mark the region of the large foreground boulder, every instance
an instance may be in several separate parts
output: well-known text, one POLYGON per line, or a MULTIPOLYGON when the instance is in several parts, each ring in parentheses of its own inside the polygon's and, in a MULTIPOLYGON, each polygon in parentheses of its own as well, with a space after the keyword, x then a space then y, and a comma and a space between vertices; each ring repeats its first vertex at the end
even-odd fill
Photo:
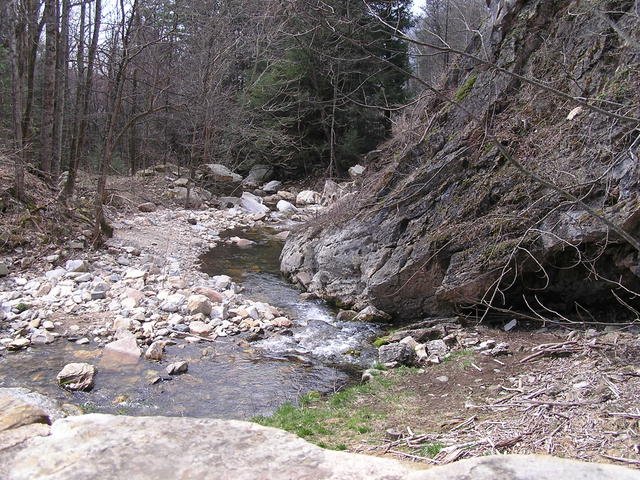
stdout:
POLYGON ((127 478, 133 480, 181 479, 252 480, 256 479, 283 480, 295 479, 318 480, 323 479, 378 480, 556 480, 560 478, 614 480, 630 480, 640 478, 638 472, 615 466, 584 463, 539 456, 499 456, 478 458, 428 470, 418 470, 395 460, 324 450, 286 432, 245 422, 210 419, 156 417, 134 417, 91 414, 55 421, 48 436, 37 436, 13 449, 0 451, 0 468, 4 480, 30 480, 35 479, 58 480, 112 479, 127 478))

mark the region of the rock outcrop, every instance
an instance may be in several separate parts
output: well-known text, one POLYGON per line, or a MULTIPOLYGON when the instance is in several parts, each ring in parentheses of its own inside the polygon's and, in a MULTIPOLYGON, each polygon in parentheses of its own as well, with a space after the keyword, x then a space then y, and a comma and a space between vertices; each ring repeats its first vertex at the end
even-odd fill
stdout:
POLYGON ((61 419, 35 432, 31 437, 0 451, 0 468, 6 480, 27 480, 36 479, 59 480, 129 478, 139 480, 175 479, 222 480, 264 479, 403 480, 458 480, 466 478, 477 480, 556 480, 560 478, 597 478, 601 480, 632 480, 640 477, 637 471, 609 465, 590 464, 541 456, 497 456, 476 458, 429 470, 417 470, 406 464, 393 460, 321 449, 289 433, 244 422, 209 419, 154 417, 134 417, 92 414, 61 419))
MULTIPOLYGON (((495 67, 470 59, 460 61, 443 86, 449 98, 436 95, 423 101, 422 112, 406 120, 413 126, 392 138, 361 180, 359 193, 340 200, 328 214, 289 236, 281 258, 282 271, 292 279, 312 278, 305 286, 313 293, 359 309, 370 303, 386 312, 410 319, 423 315, 447 315, 461 306, 491 301, 501 307, 526 307, 525 301, 570 315, 579 307, 600 315, 600 320, 627 311, 610 293, 616 281, 635 291, 640 290, 640 263, 637 250, 584 206, 605 217, 631 235, 640 238, 640 171, 638 131, 638 97, 632 86, 638 83, 640 56, 611 25, 622 32, 637 32, 640 28, 632 10, 633 2, 619 2, 617 12, 600 15, 593 8, 577 1, 528 0, 492 2, 493 16, 481 38, 467 50, 489 59, 495 67), (631 105, 618 120, 583 106, 581 111, 567 97, 598 98, 631 105), (535 180, 505 157, 505 152, 532 173, 582 199, 580 204, 535 180), (522 75, 561 91, 560 95, 522 80, 522 75)), ((619 287, 615 292, 628 305, 637 305, 638 299, 619 287)))

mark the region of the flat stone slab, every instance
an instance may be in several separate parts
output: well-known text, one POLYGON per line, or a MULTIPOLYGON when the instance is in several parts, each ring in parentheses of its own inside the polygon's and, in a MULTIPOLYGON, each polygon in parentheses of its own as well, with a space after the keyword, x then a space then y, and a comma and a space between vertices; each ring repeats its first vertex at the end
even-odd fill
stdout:
POLYGON ((322 449, 286 432, 246 422, 209 419, 154 417, 133 417, 91 414, 55 421, 48 437, 34 437, 19 451, 0 451, 0 470, 5 480, 73 480, 126 478, 130 480, 186 479, 203 480, 253 480, 258 479, 281 480, 357 479, 378 480, 555 480, 559 478, 613 480, 640 479, 640 472, 620 467, 586 463, 540 456, 507 456, 481 457, 427 470, 416 470, 410 465, 393 460, 322 449))

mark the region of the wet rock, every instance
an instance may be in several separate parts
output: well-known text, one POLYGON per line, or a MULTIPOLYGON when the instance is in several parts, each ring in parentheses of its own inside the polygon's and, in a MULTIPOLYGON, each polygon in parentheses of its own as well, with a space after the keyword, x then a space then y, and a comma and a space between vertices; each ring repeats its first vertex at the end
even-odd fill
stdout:
POLYGON ((109 343, 104 347, 102 360, 105 365, 114 366, 120 365, 135 364, 138 360, 142 353, 137 344, 135 336, 129 332, 122 332, 122 338, 113 342, 109 343))
POLYGON ((192 321, 189 325, 189 331, 194 334, 203 336, 209 334, 213 329, 213 327, 201 321, 192 321))
POLYGON ((154 203, 150 202, 146 202, 139 205, 138 206, 138 210, 145 213, 150 213, 156 211, 156 206, 154 203))
POLYGON ((166 367, 166 372, 170 375, 176 375, 180 374, 185 373, 188 371, 188 362, 184 361, 180 361, 178 362, 172 363, 166 367))
POLYGON ((318 192, 310 190, 304 190, 299 193, 296 198, 295 204, 299 206, 303 206, 317 204, 321 203, 321 196, 318 192))
POLYGON ((46 330, 42 329, 36 329, 31 335, 31 343, 36 345, 49 344, 54 342, 56 337, 52 334, 46 330))
POLYGON ((252 246, 256 244, 256 242, 246 239, 235 236, 230 238, 230 242, 235 245, 241 248, 244 248, 252 246))
POLYGON ((198 314, 209 315, 211 312, 212 306, 210 301, 208 297, 204 295, 196 294, 189 297, 187 301, 187 311, 192 315, 198 314))
POLYGON ((164 349, 167 342, 160 340, 152 343, 147 349, 144 355, 146 359, 159 361, 162 360, 164 353, 164 349))
POLYGON ((379 347, 378 354, 380 363, 387 364, 412 365, 416 359, 416 355, 413 349, 405 344, 399 343, 394 343, 379 347))
POLYGON ((66 365, 56 376, 59 385, 67 390, 80 391, 88 391, 92 389, 94 382, 94 378, 96 371, 95 366, 85 363, 71 363, 66 365))
POLYGON ((87 272, 89 268, 88 262, 84 260, 68 260, 65 265, 65 270, 69 272, 87 272))
POLYGON ((391 316, 372 305, 369 305, 358 313, 353 319, 354 321, 371 322, 385 322, 390 320, 391 316))
POLYGON ((336 319, 339 321, 353 321, 358 314, 358 312, 351 310, 342 310, 337 314, 336 319))
POLYGON ((15 351, 24 349, 30 345, 30 339, 20 337, 15 339, 12 342, 7 345, 7 349, 11 351, 15 351))
POLYGON ((9 270, 7 264, 0 262, 0 277, 6 276, 9 274, 9 270))
POLYGON ((285 317, 279 317, 270 321, 270 322, 274 327, 283 328, 288 328, 292 326, 293 326, 293 322, 287 318, 285 317))

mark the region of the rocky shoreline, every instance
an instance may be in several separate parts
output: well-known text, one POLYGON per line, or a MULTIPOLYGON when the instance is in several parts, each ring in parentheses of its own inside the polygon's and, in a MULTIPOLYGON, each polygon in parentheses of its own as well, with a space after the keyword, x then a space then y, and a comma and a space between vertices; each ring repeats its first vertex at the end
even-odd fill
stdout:
MULTIPOLYGON (((281 310, 264 302, 255 301, 243 295, 242 288, 227 275, 209 275, 201 271, 197 263, 198 256, 220 244, 229 243, 248 249, 255 242, 236 236, 226 236, 223 232, 246 228, 286 227, 317 213, 321 195, 311 191, 296 194, 281 191, 271 195, 270 203, 277 202, 273 210, 263 203, 264 198, 245 191, 241 197, 225 197, 217 200, 223 207, 194 210, 158 208, 155 204, 142 203, 134 214, 123 212, 113 214, 114 236, 100 250, 91 250, 83 237, 75 239, 44 258, 33 262, 27 270, 14 275, 12 264, 18 265, 22 251, 2 262, 4 276, 0 280, 0 355, 64 341, 100 349, 112 365, 136 363, 142 355, 149 361, 161 361, 166 345, 212 342, 219 338, 240 335, 245 339, 255 340, 289 328, 294 324, 281 310), (282 197, 291 198, 299 206, 295 206, 282 197)), ((85 363, 71 363, 58 374, 58 383, 68 390, 91 390, 96 366, 85 363)), ((188 368, 186 362, 166 366, 168 375, 184 373, 188 368)), ((287 233, 285 229, 278 237, 283 240, 287 233)))

